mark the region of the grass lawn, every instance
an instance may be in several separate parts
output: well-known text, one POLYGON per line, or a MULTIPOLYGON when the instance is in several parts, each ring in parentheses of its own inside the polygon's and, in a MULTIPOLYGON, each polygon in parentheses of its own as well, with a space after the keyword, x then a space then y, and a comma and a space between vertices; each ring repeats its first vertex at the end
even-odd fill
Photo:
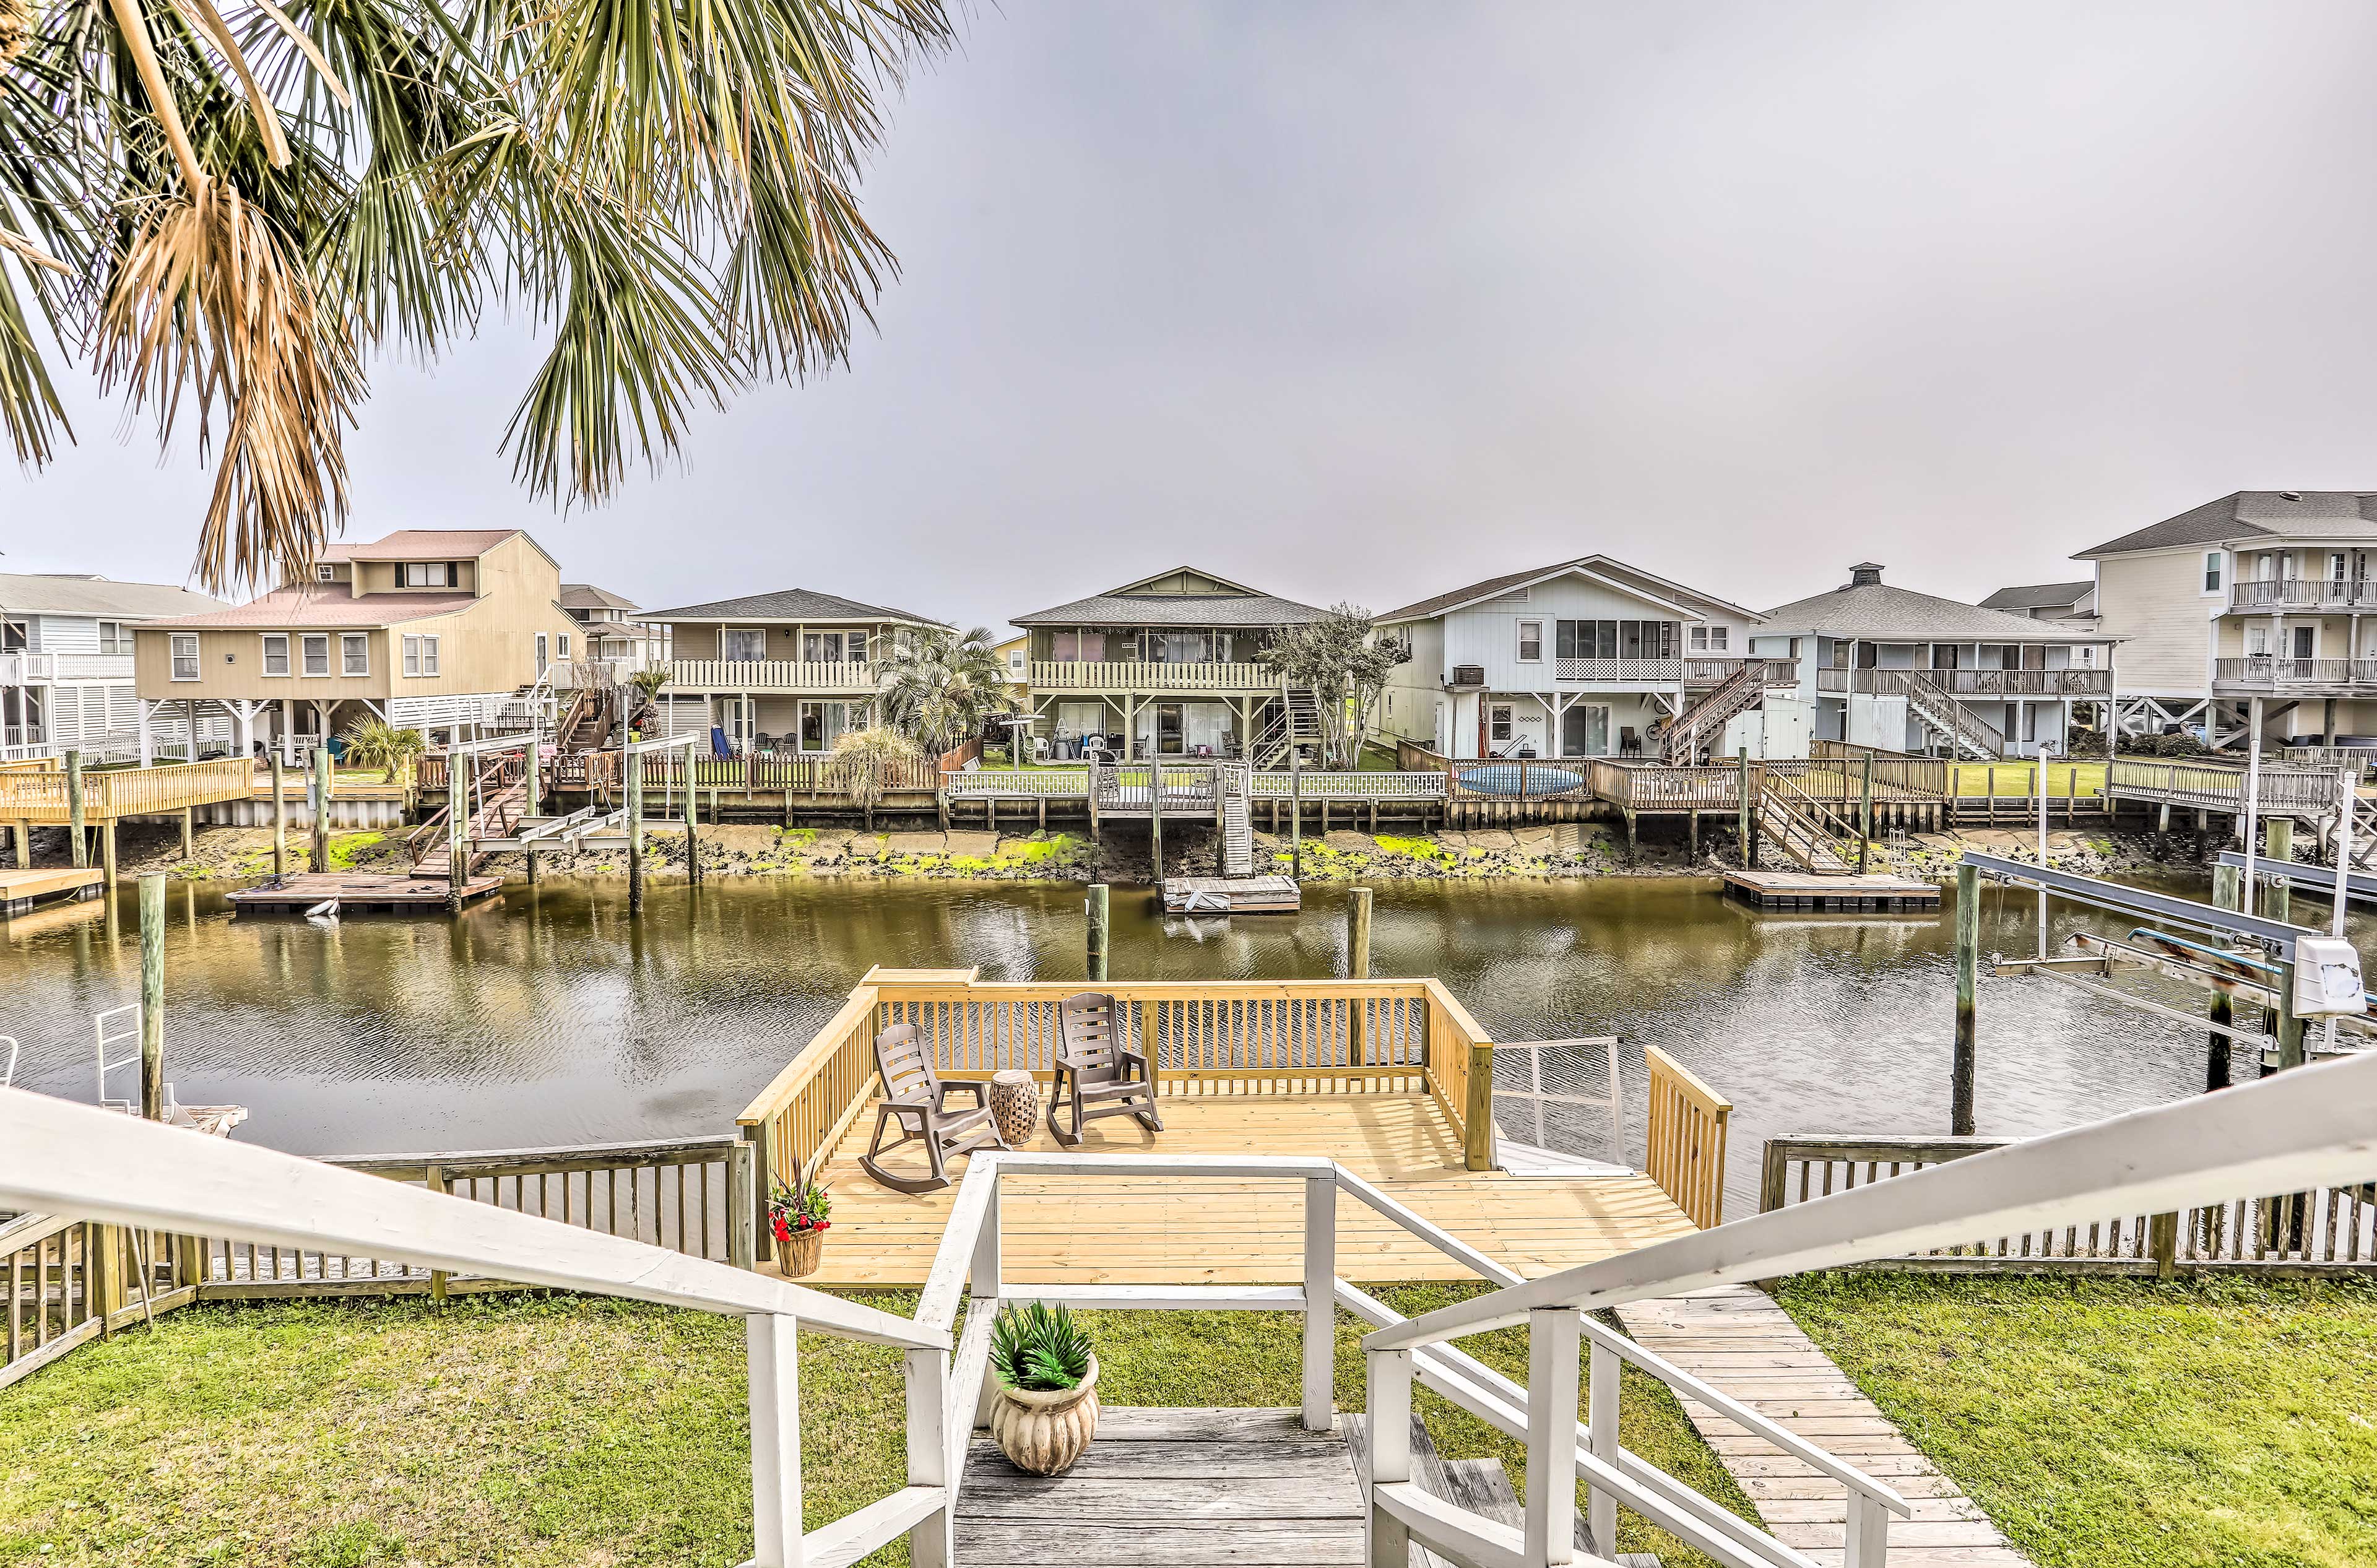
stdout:
MULTIPOLYGON (((1955 793, 1961 796, 1984 796, 1990 795, 1993 777, 1995 795, 2036 797, 2037 763, 2033 760, 2013 760, 1992 763, 1963 762, 1953 764, 1955 793)), ((2049 765, 2048 786, 2050 799, 2075 794, 2084 798, 2098 794, 2105 783, 2106 764, 2101 761, 2073 763, 2058 761, 2049 765)))
POLYGON ((1788 1284, 1780 1298, 1793 1316, 1891 1418, 2043 1568, 2337 1568, 2377 1562, 2377 1286, 2357 1280, 2307 1285, 2219 1276, 2189 1282, 1826 1275, 1788 1284))
MULTIPOLYGON (((0 1395, 0 1563, 288 1565, 293 1568, 464 1564, 550 1565, 734 1564, 750 1552, 746 1359, 740 1321, 616 1301, 508 1294, 426 1302, 282 1303, 190 1308, 71 1355, 0 1395)), ((1298 1401, 1300 1318, 1288 1314, 1088 1313, 1101 1359, 1101 1397, 1110 1404, 1285 1406, 1298 1401)), ((898 1352, 804 1335, 801 1358, 805 1497, 811 1528, 891 1490, 903 1475, 903 1399, 898 1352)), ((1629 1372, 1621 1430, 1628 1446, 1748 1514, 1750 1509, 1661 1387, 1629 1372)), ((1450 1457, 1497 1454, 1523 1485, 1522 1447, 1421 1393, 1431 1430, 1450 1457)), ((1340 1318, 1338 1405, 1358 1408, 1363 1379, 1356 1324, 1340 1318)), ((1659 1552, 1671 1568, 1707 1561, 1623 1514, 1620 1549, 1659 1552)), ((1466 1342, 1483 1359, 1523 1378, 1524 1330, 1508 1330, 1466 1342)), ((1378 1291, 1412 1315, 1475 1292, 1449 1286, 1378 1291)), ((907 1316, 913 1295, 872 1292, 860 1298, 907 1316)), ((870 1561, 905 1563, 904 1540, 870 1561)))

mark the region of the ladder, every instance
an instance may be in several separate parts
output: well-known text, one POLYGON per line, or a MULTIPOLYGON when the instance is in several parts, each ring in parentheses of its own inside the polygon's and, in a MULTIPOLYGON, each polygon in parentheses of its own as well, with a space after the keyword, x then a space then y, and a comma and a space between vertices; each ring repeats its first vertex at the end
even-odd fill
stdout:
POLYGON ((1735 674, 1666 723, 1663 734, 1663 760, 1668 767, 1695 764, 1722 736, 1724 726, 1732 717, 1762 700, 1766 667, 1763 659, 1748 659, 1735 674))
POLYGON ((1845 827, 1827 807, 1784 779, 1768 776, 1758 797, 1758 821, 1764 841, 1774 844, 1803 869, 1817 875, 1854 875, 1855 868, 1839 851, 1835 838, 1845 827))
POLYGON ((1912 671, 1889 673, 1897 676, 1911 712, 1929 729, 1949 744, 1954 753, 1980 760, 1997 760, 2004 756, 2005 739, 1997 727, 1977 715, 1928 676, 1912 671))
POLYGON ((1248 877, 1253 874, 1249 801, 1251 771, 1245 767, 1234 767, 1220 771, 1224 773, 1223 795, 1222 870, 1224 877, 1248 877))
MULTIPOLYGON (((484 856, 475 847, 480 839, 509 837, 525 811, 526 781, 516 770, 516 760, 506 754, 488 760, 478 773, 476 794, 479 803, 467 819, 464 830, 466 870, 474 870, 484 856)), ((434 831, 448 822, 450 805, 417 829, 413 875, 440 880, 450 879, 452 868, 447 833, 434 831)))

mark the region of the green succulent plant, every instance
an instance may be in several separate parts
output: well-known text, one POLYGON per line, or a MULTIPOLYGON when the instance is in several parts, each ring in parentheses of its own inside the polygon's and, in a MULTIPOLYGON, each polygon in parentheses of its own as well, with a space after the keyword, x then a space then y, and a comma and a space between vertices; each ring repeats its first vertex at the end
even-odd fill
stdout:
POLYGON ((1003 1310, 992 1326, 991 1362, 1004 1382, 1012 1389, 1033 1392, 1054 1392, 1077 1387, 1088 1374, 1093 1349, 1088 1336, 1077 1324, 1065 1306, 1033 1302, 1003 1310))

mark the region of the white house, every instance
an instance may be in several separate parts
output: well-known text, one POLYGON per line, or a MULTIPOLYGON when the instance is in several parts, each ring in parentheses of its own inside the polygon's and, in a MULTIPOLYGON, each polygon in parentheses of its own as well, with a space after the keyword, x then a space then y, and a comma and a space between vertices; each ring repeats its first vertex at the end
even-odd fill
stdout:
POLYGON ((94 574, 0 574, 0 760, 46 757, 72 748, 98 754, 115 748, 129 757, 136 746, 137 716, 132 627, 143 621, 224 608, 221 602, 179 587, 109 581, 94 574))
MULTIPOLYGON (((1762 618, 1748 609, 1596 554, 1474 582, 1379 616, 1380 629, 1409 639, 1413 653, 1382 692, 1379 719, 1382 732, 1458 759, 1501 756, 1559 758, 1639 755, 1655 727, 1736 680, 1744 671, 1750 636, 1762 618)), ((1713 742, 1724 716, 1703 712, 1713 742)))

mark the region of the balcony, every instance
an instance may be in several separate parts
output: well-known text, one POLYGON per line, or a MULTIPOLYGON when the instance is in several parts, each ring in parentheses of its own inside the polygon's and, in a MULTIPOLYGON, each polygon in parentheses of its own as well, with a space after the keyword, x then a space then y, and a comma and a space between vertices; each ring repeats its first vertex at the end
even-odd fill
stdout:
MULTIPOLYGON (((25 652, 0 652, 0 685, 21 685, 48 682, 56 678, 57 654, 25 652)), ((128 679, 130 659, 124 660, 128 679)))
POLYGON ((778 693, 841 692, 873 693, 878 681, 878 667, 869 662, 752 661, 675 661, 669 664, 671 688, 679 692, 778 693))
POLYGON ((2041 698, 2059 699, 2108 697, 2112 693, 2112 672, 2090 668, 1992 670, 1973 668, 1869 669, 1826 669, 1818 670, 1818 691, 1822 694, 1901 695, 1903 677, 1911 675, 1924 676, 1955 698, 1975 700, 2041 698))
POLYGON ((2354 692, 2377 692, 2377 659, 2291 659, 2263 655, 2216 659, 2214 681, 2216 692, 2222 694, 2354 692))
POLYGON ((2289 611, 2355 611, 2377 609, 2377 580, 2318 580, 2277 579, 2231 583, 2227 605, 2231 613, 2276 613, 2289 611))
POLYGON ((1257 663, 1131 661, 1033 661, 1028 664, 1028 683, 1034 691, 1126 692, 1164 692, 1196 691, 1278 693, 1281 676, 1272 665, 1257 663))

